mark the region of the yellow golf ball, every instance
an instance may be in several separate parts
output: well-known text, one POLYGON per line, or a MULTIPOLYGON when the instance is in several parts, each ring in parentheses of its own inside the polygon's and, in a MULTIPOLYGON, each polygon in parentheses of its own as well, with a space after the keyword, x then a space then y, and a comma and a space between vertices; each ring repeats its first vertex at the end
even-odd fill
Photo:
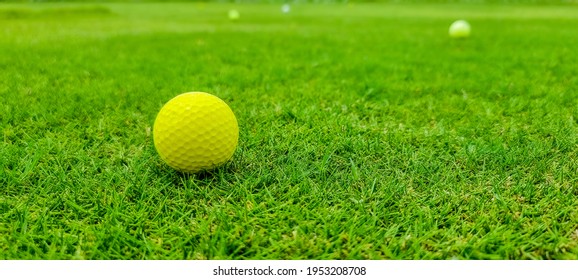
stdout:
POLYGON ((236 10, 232 9, 234 10, 229 10, 228 15, 229 19, 232 20, 238 20, 240 17, 240 13, 236 10))
POLYGON ((463 20, 457 20, 450 25, 449 29, 449 33, 450 37, 457 38, 465 38, 469 36, 470 36, 471 31, 471 27, 469 23, 467 21, 463 20))
POLYGON ((153 139, 155 148, 163 161, 176 170, 189 173, 194 173, 204 170, 210 170, 223 164, 231 159, 237 146, 239 132, 236 117, 228 105, 218 97, 204 92, 190 92, 178 95, 169 101, 162 107, 155 120, 153 128, 153 139))

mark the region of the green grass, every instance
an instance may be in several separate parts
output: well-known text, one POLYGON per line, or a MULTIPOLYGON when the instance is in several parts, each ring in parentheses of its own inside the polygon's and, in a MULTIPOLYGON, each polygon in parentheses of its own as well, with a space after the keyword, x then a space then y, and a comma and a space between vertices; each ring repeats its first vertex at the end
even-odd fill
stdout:
POLYGON ((5 4, 0 6, 0 259, 533 259, 578 259, 578 28, 578 6, 418 5, 295 5, 291 14, 281 14, 279 5, 179 4, 45 4, 41 5, 5 4), (240 143, 232 161, 216 171, 191 176, 181 175, 163 164, 154 149, 151 132, 155 116, 163 104, 176 95, 188 91, 206 91, 225 99, 239 119, 240 143), (448 24, 463 17, 473 25, 472 37, 454 41, 447 36, 448 24), (241 12, 241 20, 232 23, 225 15, 232 6, 241 12))

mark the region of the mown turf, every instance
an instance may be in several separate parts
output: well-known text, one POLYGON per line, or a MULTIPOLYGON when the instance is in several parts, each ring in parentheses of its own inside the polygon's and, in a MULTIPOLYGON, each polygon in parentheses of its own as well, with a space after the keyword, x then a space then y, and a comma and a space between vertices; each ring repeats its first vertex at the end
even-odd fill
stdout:
POLYGON ((295 5, 289 15, 282 14, 278 5, 177 4, 0 5, 0 259, 525 259, 578 259, 578 51, 578 6, 416 5, 295 5), (241 138, 233 161, 210 173, 191 176, 180 175, 163 164, 153 148, 151 130, 157 111, 172 97, 186 91, 206 91, 225 99, 238 117, 241 138), (447 36, 448 24, 463 17, 473 25, 472 37, 454 41, 447 36), (233 6, 241 12, 240 21, 230 22, 225 14, 233 6))

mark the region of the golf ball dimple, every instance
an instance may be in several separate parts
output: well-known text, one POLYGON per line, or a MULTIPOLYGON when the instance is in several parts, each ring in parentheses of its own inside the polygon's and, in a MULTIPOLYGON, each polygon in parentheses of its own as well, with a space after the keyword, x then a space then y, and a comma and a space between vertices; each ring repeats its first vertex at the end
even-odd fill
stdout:
POLYGON ((469 36, 471 32, 471 27, 469 23, 467 21, 463 20, 457 20, 450 25, 449 32, 450 37, 457 38, 464 38, 469 36))
POLYGON ((155 148, 163 161, 176 170, 189 173, 194 173, 204 170, 210 170, 223 164, 231 159, 237 146, 239 132, 236 117, 228 105, 218 97, 204 92, 190 92, 178 95, 169 101, 162 107, 155 120, 153 128, 153 139, 155 148))

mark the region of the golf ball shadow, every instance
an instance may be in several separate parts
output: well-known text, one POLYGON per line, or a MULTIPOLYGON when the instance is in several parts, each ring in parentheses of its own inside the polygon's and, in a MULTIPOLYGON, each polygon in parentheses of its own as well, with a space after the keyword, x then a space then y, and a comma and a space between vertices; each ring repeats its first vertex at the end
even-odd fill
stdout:
POLYGON ((215 185, 215 181, 228 181, 230 175, 236 173, 237 169, 233 164, 226 164, 211 170, 202 171, 195 173, 182 172, 171 168, 164 164, 156 168, 157 177, 165 177, 168 182, 170 182, 171 186, 181 189, 189 188, 192 185, 202 188, 207 188, 215 185))

